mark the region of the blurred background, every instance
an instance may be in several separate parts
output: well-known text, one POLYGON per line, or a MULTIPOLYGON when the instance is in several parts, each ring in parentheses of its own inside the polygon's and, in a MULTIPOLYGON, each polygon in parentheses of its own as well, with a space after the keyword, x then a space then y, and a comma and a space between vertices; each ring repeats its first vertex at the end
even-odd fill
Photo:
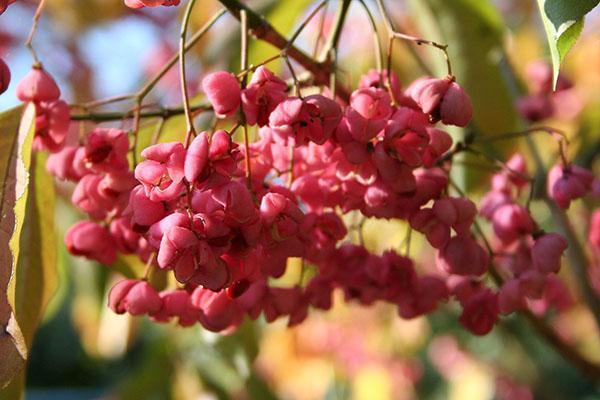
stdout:
MULTIPOLYGON (((393 306, 360 307, 345 303, 338 293, 333 310, 327 313, 311 311, 310 317, 299 327, 287 328, 285 320, 270 324, 248 321, 232 336, 220 336, 200 329, 150 323, 146 319, 114 314, 106 307, 107 291, 119 277, 119 272, 68 255, 61 240, 65 230, 80 217, 69 204, 71 186, 57 185, 58 254, 57 289, 35 338, 26 377, 28 399, 210 399, 214 398, 267 399, 598 399, 600 391, 544 343, 520 316, 505 317, 489 336, 476 337, 463 330, 457 322, 458 308, 450 303, 428 317, 402 321, 393 306)), ((487 134, 512 131, 520 126, 514 100, 526 91, 525 67, 530 61, 549 58, 545 36, 535 1, 517 0, 387 0, 387 6, 395 21, 411 34, 448 43, 457 78, 474 99, 476 126, 487 134)), ((48 0, 34 44, 45 67, 59 82, 64 98, 72 104, 133 92, 176 51, 181 7, 129 10, 118 0, 48 0)), ((600 12, 588 14, 583 34, 567 58, 562 70, 575 84, 561 113, 547 124, 566 130, 571 139, 570 155, 593 166, 600 136, 600 12)), ((239 69, 239 25, 231 16, 224 16, 189 56, 190 91, 196 95, 203 74, 220 68, 239 69)), ((0 111, 19 104, 13 90, 32 62, 23 46, 37 2, 21 0, 0 17, 0 54, 14 73, 10 89, 0 97, 0 111)), ((355 85, 362 73, 375 66, 369 20, 354 1, 340 43, 340 80, 349 86, 355 85)), ((550 310, 551 323, 569 343, 593 360, 600 361, 600 347, 590 315, 580 304, 568 270, 560 274, 575 300, 561 311, 550 310)), ((316 4, 312 0, 247 1, 285 35, 292 32, 316 4)), ((400 222, 368 221, 364 231, 366 245, 373 253, 400 247, 407 228, 400 222)), ((404 86, 425 73, 406 44, 397 44, 392 63, 404 86)), ((324 14, 313 19, 296 43, 310 54, 320 30, 327 31, 338 3, 331 0, 324 14)), ((148 102, 172 106, 180 103, 178 73, 173 70, 150 96, 148 102)), ((416 236, 410 252, 423 270, 434 269, 432 251, 416 236)), ((193 14, 193 32, 220 8, 215 0, 202 0, 193 14)), ((476 200, 486 189, 488 173, 465 174, 464 183, 476 200)), ((444 75, 444 63, 439 53, 419 48, 415 49, 435 74, 444 75)), ((274 48, 252 40, 249 61, 256 63, 276 53, 274 48)), ((595 204, 579 204, 572 211, 580 236, 586 235, 586 211, 595 204)), ((184 136, 181 119, 174 118, 165 126, 165 135, 174 138, 184 136)), ((552 230, 552 215, 534 203, 533 211, 542 225, 552 230)), ((538 138, 546 162, 555 156, 552 139, 538 138)), ((504 156, 519 149, 520 141, 495 151, 504 156)), ((297 270, 291 268, 281 281, 295 282, 297 270)), ((597 289, 600 285, 599 265, 592 271, 597 289)), ((284 68, 276 62, 269 67, 285 76, 284 68)), ((146 121, 144 127, 151 130, 157 121, 146 121)), ((122 260, 135 270, 135 260, 122 260)), ((375 2, 367 1, 377 17, 375 2)), ((91 129, 90 123, 73 129, 91 129)), ((537 305, 543 314, 547 305, 537 305)))

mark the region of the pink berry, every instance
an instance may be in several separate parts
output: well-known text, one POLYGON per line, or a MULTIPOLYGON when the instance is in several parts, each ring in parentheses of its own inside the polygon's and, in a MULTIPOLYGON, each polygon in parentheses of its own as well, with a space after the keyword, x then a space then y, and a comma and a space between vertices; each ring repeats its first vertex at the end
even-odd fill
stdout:
POLYGON ((223 71, 219 71, 210 74, 205 77, 202 82, 202 87, 214 109, 217 116, 221 118, 232 116, 237 110, 240 104, 241 89, 237 78, 231 73, 223 71))
POLYGON ((569 208, 571 201, 585 196, 592 188, 592 184, 595 176, 589 171, 581 167, 574 165, 565 166, 558 164, 551 168, 548 174, 547 188, 548 194, 560 207, 565 209, 569 208))
POLYGON ((531 250, 531 254, 534 267, 540 271, 547 274, 552 273, 556 273, 559 271, 561 262, 561 257, 568 246, 568 242, 562 235, 555 233, 548 233, 537 238, 534 243, 531 250))
POLYGON ((246 117, 246 122, 250 125, 258 124, 261 127, 267 125, 269 120, 269 116, 278 104, 286 98, 287 84, 262 65, 254 73, 251 80, 248 85, 241 93, 241 98, 243 110, 246 117))
POLYGON ((154 314, 160 311, 162 307, 162 302, 158 294, 146 281, 128 280, 124 280, 117 283, 111 290, 109 294, 109 306, 115 313, 122 314, 126 312, 135 316, 146 314, 154 314))
POLYGON ((91 221, 81 221, 70 227, 65 236, 65 244, 67 248, 72 254, 85 256, 87 258, 95 260, 103 264, 108 265, 112 264, 116 258, 116 249, 112 237, 107 229, 91 221))
POLYGON ((34 66, 26 76, 17 84, 16 93, 17 97, 22 101, 26 102, 30 101, 37 102, 43 101, 47 102, 51 102, 58 99, 61 93, 54 79, 40 66, 34 66))
POLYGON ((478 276, 483 274, 487 271, 489 258, 487 251, 478 244, 474 239, 467 235, 459 235, 450 239, 444 247, 439 252, 436 261, 438 267, 445 272, 452 274, 463 275, 473 275, 478 276))

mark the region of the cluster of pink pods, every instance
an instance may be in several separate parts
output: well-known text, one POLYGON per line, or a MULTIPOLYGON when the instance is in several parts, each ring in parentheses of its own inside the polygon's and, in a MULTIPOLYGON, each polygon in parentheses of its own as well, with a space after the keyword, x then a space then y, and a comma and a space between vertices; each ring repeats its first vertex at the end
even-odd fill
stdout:
MULTIPOLYGON (((217 117, 256 127, 259 139, 243 147, 225 129, 197 133, 187 146, 180 142, 161 142, 143 149, 141 162, 131 168, 130 139, 125 130, 96 127, 75 146, 64 146, 70 111, 53 79, 38 66, 17 86, 18 97, 37 106, 35 149, 51 151, 46 168, 56 177, 76 183, 71 201, 90 218, 73 225, 64 238, 69 251, 110 266, 120 254, 136 254, 149 268, 172 272, 178 284, 175 288, 158 291, 146 277, 121 281, 110 292, 109 305, 115 312, 149 316, 157 322, 177 321, 184 327, 198 322, 211 331, 230 332, 246 317, 255 318, 262 314, 268 322, 286 315, 291 326, 305 320, 310 309, 330 309, 334 290, 342 290, 346 299, 368 305, 380 300, 397 305, 401 317, 409 318, 433 312, 440 303, 454 298, 462 307, 460 322, 475 335, 489 333, 501 313, 510 313, 559 290, 555 277, 568 242, 558 234, 542 232, 517 197, 529 183, 523 158, 516 154, 492 180, 492 189, 481 202, 480 211, 469 198, 448 196, 448 153, 454 142, 440 125, 467 126, 473 109, 468 95, 451 76, 439 79, 424 76, 402 91, 396 76, 373 70, 364 75, 347 101, 329 96, 327 92, 291 96, 287 83, 261 65, 244 88, 236 76, 223 70, 205 76, 201 86, 217 117), (351 244, 343 216, 351 212, 370 218, 404 220, 435 249, 437 272, 419 273, 412 259, 391 250, 379 255, 370 253, 362 244, 351 244), (304 275, 293 287, 280 287, 272 282, 284 274, 290 258, 301 258, 304 275), (497 240, 488 248, 472 233, 478 215, 489 220, 497 240), (485 286, 482 278, 495 263, 506 281, 498 290, 485 286)), ((562 208, 591 190, 593 176, 576 166, 560 166, 549 172, 549 193, 562 208)), ((138 1, 129 5, 157 6, 166 3, 138 1)))

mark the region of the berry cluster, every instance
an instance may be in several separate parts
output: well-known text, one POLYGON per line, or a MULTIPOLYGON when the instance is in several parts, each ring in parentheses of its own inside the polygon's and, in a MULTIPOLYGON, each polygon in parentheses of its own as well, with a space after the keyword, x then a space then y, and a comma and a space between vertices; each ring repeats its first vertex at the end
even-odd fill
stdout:
POLYGON ((68 131, 70 122, 70 110, 68 104, 64 101, 60 99, 61 92, 58 86, 52 77, 45 71, 41 65, 35 65, 32 69, 17 86, 16 91, 17 98, 24 102, 30 102, 34 104, 36 109, 36 132, 33 145, 34 150, 45 150, 54 153, 59 151, 63 148, 68 131))
MULTIPOLYGON (((286 315, 291 326, 304 320, 310 308, 330 309, 334 289, 342 290, 346 299, 368 305, 380 300, 397 305, 401 317, 409 318, 433 312, 440 302, 455 298, 462 307, 461 323, 474 334, 489 333, 501 313, 511 313, 546 297, 559 298, 555 275, 567 243, 560 235, 541 231, 519 198, 529 181, 524 159, 516 154, 492 179, 492 190, 482 199, 479 215, 491 222, 496 242, 484 246, 472 233, 479 210, 469 198, 448 196, 451 138, 438 124, 467 126, 473 111, 469 97, 451 76, 440 79, 423 77, 402 90, 395 74, 372 70, 365 74, 347 102, 326 92, 292 96, 286 82, 261 65, 243 87, 236 75, 223 71, 208 74, 201 85, 217 117, 256 127, 259 139, 244 147, 232 140, 233 131, 220 130, 199 133, 185 143, 171 142, 153 144, 142 151, 143 160, 132 169, 129 162, 130 142, 127 131, 96 127, 75 146, 64 146, 69 120, 69 110, 52 78, 40 67, 35 67, 16 89, 20 100, 34 102, 37 112, 36 149, 51 151, 46 167, 56 177, 76 183, 71 202, 90 217, 73 225, 64 238, 69 251, 110 266, 120 253, 135 254, 151 268, 173 272, 178 287, 158 292, 146 278, 122 280, 110 292, 109 305, 116 313, 145 314, 157 322, 175 320, 184 327, 198 322, 211 331, 232 332, 246 316, 255 318, 263 314, 268 322, 286 315), (342 216, 352 212, 367 218, 403 219, 436 249, 438 273, 418 273, 412 260, 391 250, 376 256, 362 246, 344 241, 349 235, 342 216), (302 258, 302 268, 311 271, 293 287, 277 287, 272 280, 282 276, 291 257, 302 258), (505 282, 498 291, 486 286, 481 278, 495 262, 505 282)), ((591 190, 593 178, 586 170, 570 165, 553 168, 549 178, 549 193, 562 208, 591 190)), ((164 2, 139 2, 151 6, 164 2)))

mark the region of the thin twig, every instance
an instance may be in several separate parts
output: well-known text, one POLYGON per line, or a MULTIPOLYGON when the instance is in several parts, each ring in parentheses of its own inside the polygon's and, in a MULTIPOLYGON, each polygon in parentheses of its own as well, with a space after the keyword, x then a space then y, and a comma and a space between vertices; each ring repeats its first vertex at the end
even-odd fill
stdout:
POLYGON ((180 32, 179 49, 180 82, 181 82, 182 97, 187 129, 185 141, 185 147, 187 148, 190 144, 192 135, 196 136, 196 131, 194 125, 193 117, 190 110, 190 103, 186 77, 185 58, 185 47, 187 32, 192 10, 197 0, 190 0, 187 6, 184 14, 180 32))
POLYGON ((46 0, 40 0, 40 1, 34 15, 31 29, 29 33, 26 41, 24 45, 30 52, 34 61, 34 66, 38 67, 42 65, 41 64, 37 56, 37 54, 32 44, 35 33, 37 29, 38 25, 46 0))
POLYGON ((360 4, 361 4, 363 9, 367 16, 373 32, 373 36, 375 47, 375 51, 376 65, 377 69, 381 74, 383 66, 383 53, 380 41, 379 34, 375 20, 373 15, 364 0, 359 0, 360 4))
MULTIPOLYGON (((131 110, 126 112, 104 112, 92 113, 72 114, 70 119, 73 121, 85 121, 102 122, 117 121, 125 119, 129 119, 134 117, 134 111, 131 110)), ((176 108, 162 108, 153 111, 141 112, 139 115, 141 119, 160 117, 166 119, 186 113, 182 107, 178 107, 176 108)), ((204 103, 198 105, 190 106, 190 111, 193 113, 200 111, 208 111, 213 109, 209 104, 204 103)))
POLYGON ((326 43, 323 48, 320 55, 317 59, 323 62, 327 60, 334 62, 330 58, 330 50, 337 48, 338 44, 340 38, 351 1, 349 0, 339 0, 339 4, 331 31, 326 43))
POLYGON ((394 39, 399 39, 412 42, 418 45, 428 45, 437 48, 443 52, 447 67, 447 72, 449 76, 452 76, 452 68, 450 58, 447 50, 448 46, 446 44, 442 44, 429 40, 420 38, 397 31, 392 22, 383 3, 383 0, 377 0, 378 7, 382 16, 391 41, 390 46, 392 45, 394 39))
MULTIPOLYGON (((276 30, 267 21, 238 0, 219 0, 231 13, 235 18, 240 19, 240 11, 245 10, 247 14, 249 31, 255 37, 272 45, 281 50, 287 47, 288 41, 285 37, 276 30)), ((316 84, 325 85, 329 83, 331 67, 333 68, 332 63, 327 61, 320 62, 311 58, 311 57, 293 45, 287 49, 286 54, 298 62, 304 68, 313 74, 316 84)), ((338 83, 337 90, 338 95, 345 99, 349 98, 349 91, 342 85, 338 83)))
MULTIPOLYGON (((137 97, 145 97, 156 85, 162 78, 177 62, 180 56, 179 52, 172 56, 162 68, 151 79, 147 81, 137 93, 137 97)), ((216 13, 205 23, 201 29, 197 32, 185 43, 184 52, 186 53, 201 39, 205 36, 205 35, 213 26, 228 10, 222 9, 216 13)))

